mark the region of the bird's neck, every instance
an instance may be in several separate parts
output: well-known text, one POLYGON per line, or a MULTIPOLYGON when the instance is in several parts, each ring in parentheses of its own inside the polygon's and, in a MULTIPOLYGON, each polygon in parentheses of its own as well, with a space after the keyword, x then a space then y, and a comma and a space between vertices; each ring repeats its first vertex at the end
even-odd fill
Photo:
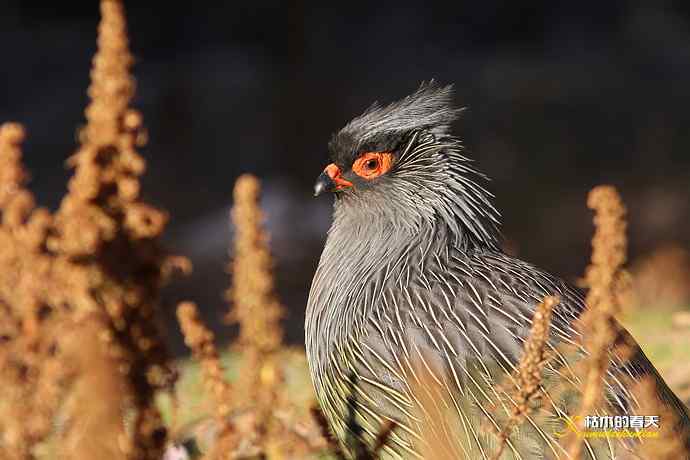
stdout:
MULTIPOLYGON (((490 202, 491 195, 475 181, 481 177, 458 152, 454 143, 439 149, 435 159, 438 174, 421 177, 415 174, 412 185, 403 186, 404 177, 397 177, 402 181, 377 184, 378 193, 344 195, 336 200, 333 222, 311 288, 306 315, 307 354, 328 354, 332 345, 361 330, 371 311, 377 307, 383 290, 397 282, 403 290, 406 283, 433 277, 431 273, 424 273, 431 267, 444 263, 452 252, 473 252, 477 250, 496 250, 498 246, 498 214, 490 202)), ((324 362, 314 356, 312 361, 324 362)))
POLYGON ((427 224, 419 226, 401 224, 380 218, 374 219, 369 216, 350 214, 340 215, 336 212, 311 288, 306 315, 307 354, 320 355, 321 359, 315 358, 312 362, 326 363, 326 356, 332 353, 333 344, 340 343, 362 330, 364 323, 374 309, 381 305, 380 297, 386 288, 398 284, 401 288, 417 279, 420 273, 431 259, 447 260, 449 249, 453 247, 453 236, 448 233, 446 227, 427 224))

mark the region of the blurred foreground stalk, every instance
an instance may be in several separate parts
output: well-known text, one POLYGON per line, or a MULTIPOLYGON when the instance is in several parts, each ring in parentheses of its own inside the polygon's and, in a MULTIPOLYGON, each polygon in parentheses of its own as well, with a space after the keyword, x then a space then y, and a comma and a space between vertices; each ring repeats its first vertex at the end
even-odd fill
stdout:
POLYGON ((179 259, 166 257, 158 242, 166 221, 165 213, 139 200, 140 178, 146 164, 135 150, 144 140, 141 114, 128 108, 134 90, 123 9, 120 1, 105 0, 100 3, 102 15, 88 93, 91 101, 85 112, 87 123, 80 133, 80 147, 68 162, 75 170, 67 193, 55 215, 34 206, 32 194, 23 188, 26 175, 21 167, 19 145, 24 135, 20 126, 6 123, 0 130, 0 209, 2 220, 0 232, 0 301, 2 337, 0 344, 0 385, 9 392, 0 404, 0 458, 33 458, 38 444, 50 436, 62 438, 59 454, 66 458, 103 458, 160 459, 167 434, 153 400, 156 392, 172 385, 172 376, 156 324, 157 296, 166 274, 179 259))
POLYGON ((242 405, 250 404, 257 416, 259 443, 265 448, 270 448, 269 444, 279 441, 274 438, 276 423, 272 416, 278 402, 283 384, 283 376, 279 361, 283 335, 281 320, 284 315, 284 309, 275 296, 273 281, 272 264, 267 235, 263 229, 263 214, 260 208, 260 183, 253 175, 243 175, 237 179, 234 190, 234 205, 232 211, 232 220, 235 230, 233 262, 230 267, 233 282, 226 296, 232 306, 226 318, 229 322, 238 324, 240 329, 239 336, 234 346, 242 352, 237 389, 236 402, 242 405))
MULTIPOLYGON (((578 413, 582 416, 577 423, 579 431, 584 429, 584 416, 592 414, 596 414, 601 405, 612 348, 622 335, 622 331, 615 318, 621 311, 625 296, 630 292, 630 277, 622 268, 627 256, 626 220, 626 209, 616 189, 610 186, 598 186, 590 191, 587 202, 588 206, 594 210, 595 233, 592 239, 592 247, 591 262, 585 273, 585 280, 589 290, 586 299, 587 308, 578 321, 578 327, 588 354, 584 362, 584 385, 578 413)), ((572 433, 567 444, 568 455, 573 458, 579 458, 582 451, 582 439, 572 433)), ((616 350, 623 360, 627 360, 632 350, 624 344, 616 350)))

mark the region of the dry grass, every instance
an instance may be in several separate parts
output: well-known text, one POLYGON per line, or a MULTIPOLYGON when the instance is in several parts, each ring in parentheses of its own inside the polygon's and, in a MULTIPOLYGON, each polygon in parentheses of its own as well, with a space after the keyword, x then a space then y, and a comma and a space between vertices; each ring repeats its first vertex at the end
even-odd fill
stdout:
POLYGON ((223 431, 230 430, 229 418, 232 402, 231 394, 232 390, 231 385, 223 376, 224 370, 220 362, 219 356, 214 343, 214 335, 203 323, 199 317, 196 305, 190 302, 185 302, 178 305, 177 315, 185 340, 186 345, 191 349, 194 357, 202 365, 202 374, 206 391, 213 397, 214 414, 219 423, 225 425, 223 431))
MULTIPOLYGON (((156 300, 168 260, 157 242, 166 221, 165 214, 138 199, 139 177, 144 171, 144 162, 135 149, 141 138, 141 115, 127 108, 135 87, 128 70, 131 64, 121 2, 102 1, 97 54, 94 58, 90 91, 91 102, 86 110, 87 123, 80 136, 81 146, 69 162, 75 169, 68 192, 55 215, 34 207, 32 195, 22 187, 25 175, 20 164, 19 143, 24 135, 17 125, 4 125, 0 139, 0 161, 4 165, 1 184, 2 226, 0 230, 0 304, 4 311, 0 377, 2 386, 16 388, 18 392, 2 404, 3 458, 33 458, 36 445, 53 433, 65 437, 63 456, 79 459, 93 448, 93 425, 82 423, 82 409, 67 410, 63 430, 56 430, 55 417, 60 406, 72 398, 71 393, 88 390, 83 381, 103 382, 101 359, 110 360, 125 382, 121 391, 101 393, 95 412, 112 416, 120 411, 133 414, 128 429, 103 438, 103 449, 121 458, 160 459, 167 434, 153 400, 156 392, 172 384, 166 354, 155 326, 156 300), (102 349, 69 348, 72 333, 82 335, 78 327, 93 321, 103 329, 97 333, 102 349), (28 409, 28 417, 11 417, 28 409), (86 354, 77 358, 72 352, 86 354)), ((83 338, 89 339, 88 326, 83 338)))
POLYGON ((531 409, 530 403, 541 396, 540 387, 542 380, 542 372, 548 358, 547 347, 553 309, 560 301, 559 296, 547 296, 536 308, 533 316, 530 334, 523 347, 523 353, 514 377, 514 387, 510 394, 510 400, 514 401, 510 416, 498 434, 499 447, 492 456, 492 460, 498 460, 506 447, 506 443, 514 429, 528 416, 531 409))
POLYGON ((126 384, 123 374, 119 372, 117 360, 112 357, 108 351, 110 333, 106 319, 102 313, 95 312, 86 316, 74 325, 81 332, 69 335, 63 343, 64 355, 67 361, 73 363, 76 377, 68 399, 65 404, 65 411, 68 415, 69 425, 59 449, 65 458, 77 460, 89 460, 93 459, 114 460, 123 458, 131 453, 132 447, 124 422, 124 409, 126 405, 126 384))
POLYGON ((284 312, 274 292, 271 259, 267 236, 263 228, 263 216, 259 206, 260 183, 254 176, 246 175, 238 179, 235 186, 232 219, 236 231, 232 266, 232 284, 226 295, 232 306, 227 316, 229 322, 239 324, 239 336, 233 347, 241 351, 238 379, 230 386, 222 376, 223 370, 213 343, 213 335, 200 321, 194 305, 186 303, 179 306, 178 315, 187 345, 192 349, 195 359, 201 363, 206 389, 214 398, 217 436, 206 458, 254 458, 259 455, 274 459, 302 457, 307 454, 324 450, 326 445, 316 422, 310 416, 300 417, 285 391, 285 377, 281 362, 291 351, 284 347, 281 320, 284 312))
POLYGON ((26 175, 21 165, 21 143, 25 136, 23 128, 16 124, 10 123, 0 126, 0 209, 2 220, 0 228, 0 263, 4 268, 0 274, 0 323, 2 338, 0 345, 0 383, 8 390, 0 404, 0 429, 2 456, 9 459, 19 459, 30 458, 34 445, 44 439, 50 432, 52 415, 55 410, 55 388, 66 373, 60 365, 55 365, 56 356, 48 351, 56 340, 41 331, 44 321, 38 322, 37 303, 32 297, 18 295, 22 287, 18 282, 23 279, 19 272, 25 261, 24 257, 42 243, 42 238, 27 238, 26 221, 33 208, 33 196, 23 188, 26 175), (34 397, 39 387, 48 393, 43 401, 35 401, 34 397), (26 414, 26 405, 36 403, 33 410, 26 414))
POLYGON ((263 227, 264 217, 260 207, 260 182, 255 176, 243 175, 235 182, 232 220, 235 230, 234 248, 230 270, 233 280, 226 296, 231 306, 227 316, 228 322, 239 324, 239 335, 233 347, 241 351, 241 357, 238 380, 236 384, 235 407, 239 410, 249 411, 252 415, 246 430, 255 440, 257 450, 270 458, 295 458, 323 450, 326 444, 315 421, 309 413, 298 414, 285 391, 285 376, 281 362, 290 351, 283 343, 283 330, 281 322, 285 312, 275 293, 273 282, 273 265, 267 234, 263 227))
POLYGON ((447 396, 448 392, 440 382, 420 363, 415 371, 418 378, 413 384, 412 389, 417 401, 417 410, 415 415, 421 420, 420 439, 416 441, 415 447, 421 454, 422 458, 429 459, 445 460, 462 459, 468 458, 462 450, 462 445, 448 435, 458 432, 457 415, 450 413, 447 409, 450 403, 447 396))
POLYGON ((271 415, 282 398, 281 391, 283 376, 278 360, 282 347, 283 330, 280 322, 285 312, 275 296, 273 283, 272 264, 267 235, 263 228, 263 215, 259 206, 260 192, 260 183, 254 176, 244 175, 237 179, 234 189, 234 205, 232 211, 232 220, 235 230, 233 262, 230 267, 233 282, 226 296, 232 306, 227 316, 228 322, 239 324, 239 334, 235 346, 242 351, 240 374, 237 384, 238 393, 236 401, 241 409, 246 409, 248 405, 255 414, 253 431, 257 439, 258 448, 264 451, 274 449, 273 445, 279 442, 280 423, 271 415))
POLYGON ((240 395, 243 400, 257 401, 260 409, 270 411, 274 401, 274 390, 279 386, 281 378, 276 360, 281 349, 283 333, 280 322, 284 314, 284 309, 277 299, 274 293, 272 270, 272 262, 268 245, 268 238, 263 228, 263 216, 259 205, 260 191, 260 182, 254 177, 247 174, 237 179, 234 191, 234 206, 232 212, 232 221, 236 230, 233 259, 230 269, 232 276, 232 284, 226 295, 232 306, 227 316, 228 322, 240 324, 240 333, 235 345, 242 349, 243 357, 242 369, 239 386, 248 393, 240 395))
MULTIPOLYGON (((621 269, 626 260, 627 242, 626 235, 625 208, 616 190, 609 186, 598 186, 590 192, 587 202, 588 206, 595 211, 595 233, 592 239, 592 249, 591 262, 585 273, 585 280, 589 290, 586 300, 587 309, 580 318, 578 327, 582 337, 582 341, 588 353, 585 363, 584 375, 585 379, 578 413, 583 416, 579 422, 579 429, 583 429, 584 415, 596 413, 602 399, 604 379, 610 360, 609 351, 619 337, 620 329, 615 319, 616 315, 620 313, 625 288, 629 287, 629 280, 621 269)), ((582 446, 582 439, 572 434, 567 444, 568 455, 572 458, 580 458, 582 446)))

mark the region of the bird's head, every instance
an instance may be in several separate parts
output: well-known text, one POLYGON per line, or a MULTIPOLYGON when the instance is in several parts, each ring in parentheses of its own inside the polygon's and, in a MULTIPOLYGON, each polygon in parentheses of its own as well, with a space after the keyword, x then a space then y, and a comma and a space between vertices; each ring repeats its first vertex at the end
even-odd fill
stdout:
POLYGON ((462 155, 462 143, 449 133, 451 125, 461 110, 452 105, 452 86, 440 86, 433 82, 421 85, 417 91, 401 100, 385 106, 375 104, 334 134, 329 144, 331 160, 315 183, 315 196, 327 191, 336 194, 336 219, 348 219, 369 225, 382 224, 412 233, 431 228, 441 228, 454 239, 454 243, 465 247, 480 245, 493 248, 497 247, 498 213, 490 202, 491 194, 479 184, 486 178, 472 167, 471 160, 462 155))

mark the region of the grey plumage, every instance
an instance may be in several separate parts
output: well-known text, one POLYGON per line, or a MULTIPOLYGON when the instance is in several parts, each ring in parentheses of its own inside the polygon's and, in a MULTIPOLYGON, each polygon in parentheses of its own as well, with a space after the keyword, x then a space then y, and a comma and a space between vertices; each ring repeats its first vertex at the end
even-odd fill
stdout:
MULTIPOLYGON (((392 457, 416 457, 415 443, 420 427, 410 380, 415 363, 422 363, 447 389, 447 397, 458 418, 457 453, 468 458, 486 458, 491 454, 490 436, 479 428, 484 421, 498 426, 497 416, 486 408, 502 403, 493 385, 513 369, 519 359, 523 340, 528 335, 534 308, 546 295, 558 294, 562 301, 553 314, 550 345, 562 366, 547 365, 545 380, 554 388, 570 384, 574 392, 579 382, 563 370, 585 352, 578 345, 579 335, 573 324, 585 307, 582 291, 532 265, 501 253, 498 234, 499 214, 491 203, 491 194, 481 185, 485 178, 462 153, 461 141, 449 134, 449 127, 459 112, 451 106, 452 89, 431 83, 401 101, 384 107, 375 105, 335 134, 330 144, 332 160, 354 185, 336 193, 332 225, 310 290, 305 326, 307 355, 317 396, 335 434, 342 440, 352 436, 352 416, 358 427, 356 436, 371 444, 383 420, 390 419, 399 423, 385 452, 392 457), (370 151, 394 153, 392 169, 374 180, 363 180, 349 170, 358 155, 370 151), (560 348, 565 344, 576 350, 566 357, 560 348)), ((565 454, 553 439, 553 429, 571 407, 547 399, 537 421, 530 419, 520 442, 512 440, 506 458, 552 458, 565 454)), ((607 383, 607 397, 622 413, 635 404, 624 379, 652 375, 684 424, 688 422, 686 411, 661 379, 639 348, 629 365, 613 360, 607 383)), ((589 456, 606 458, 617 455, 613 440, 602 446, 588 443, 589 456)))

